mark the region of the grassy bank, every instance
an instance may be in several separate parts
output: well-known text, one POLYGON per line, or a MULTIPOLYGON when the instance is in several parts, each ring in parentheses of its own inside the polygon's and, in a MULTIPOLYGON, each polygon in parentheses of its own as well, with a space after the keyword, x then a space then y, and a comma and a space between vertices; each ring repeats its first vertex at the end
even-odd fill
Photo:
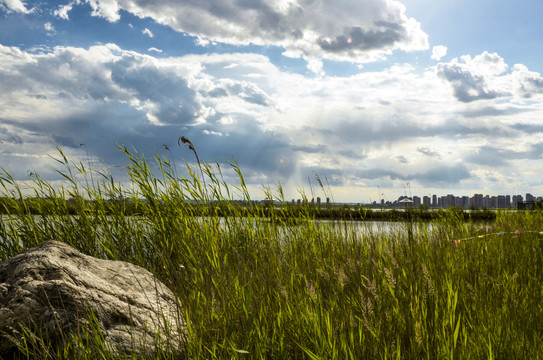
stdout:
MULTIPOLYGON (((58 160, 66 179, 64 189, 58 189, 35 175, 32 194, 26 198, 8 173, 3 174, 1 184, 7 213, 0 225, 0 261, 48 239, 63 241, 88 254, 102 258, 128 261, 150 270, 178 295, 189 324, 187 358, 366 359, 490 359, 541 358, 543 353, 543 236, 543 212, 498 212, 491 225, 468 221, 456 211, 444 211, 431 221, 432 231, 412 231, 413 222, 406 222, 402 232, 376 232, 363 233, 329 223, 313 221, 316 216, 311 207, 240 207, 230 200, 241 198, 250 201, 241 171, 234 162, 226 170, 237 174, 237 183, 225 184, 220 166, 202 163, 202 171, 185 166, 181 177, 180 165, 160 157, 151 162, 124 149, 130 163, 127 170, 133 185, 127 192, 106 172, 91 172, 81 164, 73 164, 61 154, 58 160), (125 204, 111 199, 127 199, 139 214, 136 220, 125 204), (212 201, 220 206, 207 206, 208 216, 200 217, 202 205, 212 201)), ((107 358, 113 356, 98 341, 79 340, 88 344, 83 354, 80 347, 53 348, 51 344, 32 342, 30 334, 20 356, 31 358, 47 353, 53 358, 107 358)), ((279 186, 276 191, 266 190, 264 196, 283 200, 279 186)), ((169 358, 168 353, 156 357, 169 358)))

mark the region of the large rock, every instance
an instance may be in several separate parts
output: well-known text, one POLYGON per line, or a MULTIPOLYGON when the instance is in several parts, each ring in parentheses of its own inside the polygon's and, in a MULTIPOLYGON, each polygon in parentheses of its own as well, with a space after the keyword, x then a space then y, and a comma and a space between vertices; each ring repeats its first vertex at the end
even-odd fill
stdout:
POLYGON ((74 334, 81 336, 83 327, 94 324, 95 329, 100 329, 107 345, 116 353, 145 355, 157 352, 156 343, 181 354, 183 347, 186 327, 179 310, 179 306, 173 293, 149 272, 142 268, 126 262, 97 259, 83 254, 63 243, 50 240, 0 263, 0 357, 12 354, 23 329, 35 331, 42 339, 61 346, 63 342, 73 338, 74 334), (90 314, 94 314, 95 320, 90 320, 90 314))

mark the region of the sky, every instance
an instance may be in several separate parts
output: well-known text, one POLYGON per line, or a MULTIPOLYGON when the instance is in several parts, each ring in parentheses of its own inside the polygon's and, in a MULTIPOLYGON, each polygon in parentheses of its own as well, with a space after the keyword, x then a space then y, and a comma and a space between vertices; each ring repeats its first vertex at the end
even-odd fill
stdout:
POLYGON ((180 135, 191 139, 202 161, 223 163, 227 177, 233 174, 226 162, 236 158, 254 199, 264 198, 263 187, 281 184, 288 200, 300 198, 300 193, 323 197, 331 192, 335 202, 366 203, 383 199, 392 201, 403 195, 487 195, 543 194, 543 61, 543 3, 539 0, 265 0, 0 0, 0 166, 24 184, 34 172, 53 182, 60 180, 54 159, 59 147, 70 159, 91 164, 92 169, 113 168, 121 182, 127 159, 117 147, 125 146, 151 158, 159 154, 195 164, 194 156, 186 146, 177 146, 180 135), (317 175, 325 187, 326 193, 318 186, 317 175))

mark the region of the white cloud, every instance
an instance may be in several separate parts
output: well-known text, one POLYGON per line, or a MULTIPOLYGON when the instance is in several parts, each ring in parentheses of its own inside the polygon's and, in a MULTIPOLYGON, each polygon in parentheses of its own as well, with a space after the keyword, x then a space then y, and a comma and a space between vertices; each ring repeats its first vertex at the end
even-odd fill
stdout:
POLYGON ((69 16, 68 13, 72 10, 74 3, 70 3, 65 5, 60 5, 58 9, 55 10, 53 14, 58 17, 65 20, 69 20, 69 16))
POLYGON ((120 18, 119 9, 120 11, 119 3, 115 0, 84 0, 91 6, 92 10, 92 15, 102 17, 106 19, 111 22, 117 22, 120 18))
POLYGON ((148 49, 148 52, 152 52, 163 53, 163 50, 153 47, 152 47, 148 49))
POLYGON ((50 22, 46 22, 44 25, 44 29, 49 33, 47 34, 54 34, 56 32, 54 27, 50 22))
POLYGON ((312 58, 308 60, 307 68, 314 73, 320 75, 324 75, 323 68, 323 63, 320 59, 314 58, 312 58))
POLYGON ((147 28, 145 28, 142 32, 142 34, 149 36, 151 38, 155 37, 154 36, 152 32, 147 28))
POLYGON ((206 39, 201 37, 197 37, 195 41, 196 45, 203 47, 206 47, 210 45, 211 44, 216 44, 208 39, 206 39))
POLYGON ((521 64, 516 64, 513 68, 512 78, 513 86, 516 91, 518 95, 524 98, 531 98, 531 97, 539 94, 543 94, 543 78, 540 73, 530 71, 527 67, 521 64))
POLYGON ((476 56, 473 59, 471 56, 467 55, 461 57, 461 60, 465 63, 467 68, 473 73, 479 74, 487 76, 499 75, 505 72, 508 68, 508 66, 505 62, 503 58, 496 53, 489 53, 485 51, 481 54, 476 56))
POLYGON ((435 46, 432 48, 432 52, 431 59, 438 61, 442 59, 445 55, 446 56, 448 49, 446 46, 438 45, 439 46, 435 46))
POLYGON ((24 2, 20 0, 0 0, 0 7, 4 7, 8 12, 14 11, 12 12, 29 13, 33 10, 27 8, 25 2, 24 2))
POLYGON ((196 2, 169 0, 159 2, 151 1, 119 0, 87 0, 92 7, 94 14, 116 22, 119 18, 119 10, 123 9, 140 17, 151 17, 160 23, 198 37, 200 45, 205 46, 211 41, 221 42, 238 45, 244 44, 275 45, 284 47, 286 56, 303 57, 307 59, 323 58, 364 63, 382 59, 394 50, 414 51, 428 49, 428 37, 421 29, 420 24, 416 20, 405 15, 405 7, 397 0, 380 0, 362 1, 340 0, 331 2, 327 0, 313 0, 271 1, 253 0, 249 7, 247 2, 230 0, 201 0, 196 2))
POLYGON ((447 63, 441 63, 437 65, 438 75, 447 81, 453 89, 455 97, 459 100, 466 103, 477 101, 492 101, 496 99, 510 99, 527 98, 543 94, 543 79, 539 73, 529 71, 524 65, 514 65, 511 70, 502 57, 495 53, 484 52, 472 58, 468 55, 456 58, 447 63))
POLYGON ((206 135, 212 135, 219 136, 223 136, 223 134, 219 132, 213 131, 203 130, 202 133, 206 135))

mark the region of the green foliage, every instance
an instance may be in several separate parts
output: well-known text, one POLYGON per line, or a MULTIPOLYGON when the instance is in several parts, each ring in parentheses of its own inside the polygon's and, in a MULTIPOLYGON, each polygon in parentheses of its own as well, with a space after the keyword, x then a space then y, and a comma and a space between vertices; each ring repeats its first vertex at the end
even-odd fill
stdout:
MULTIPOLYGON (((61 152, 58 161, 64 170, 59 170, 66 180, 62 188, 56 188, 35 175, 32 196, 25 197, 17 182, 6 172, 1 176, 2 206, 7 213, 0 223, 0 261, 44 241, 53 239, 65 242, 88 254, 102 258, 128 261, 148 269, 174 291, 189 325, 187 358, 366 359, 499 359, 540 358, 543 353, 543 238, 539 233, 543 228, 543 212, 499 212, 491 223, 478 223, 457 208, 438 212, 430 223, 419 223, 418 209, 414 209, 404 227, 396 231, 362 231, 347 221, 331 222, 317 221, 320 211, 309 204, 294 206, 285 202, 280 184, 274 192, 268 187, 264 189, 266 197, 280 201, 281 205, 258 206, 252 203, 242 173, 234 159, 224 171, 238 176, 236 184, 228 185, 218 164, 201 163, 196 169, 186 163, 181 176, 173 159, 158 156, 152 163, 137 153, 121 148, 130 162, 126 169, 133 186, 124 189, 106 172, 98 172, 70 162, 61 152)), ((29 331, 20 344, 20 358, 33 358, 40 350, 51 358, 114 358, 96 327, 90 327, 61 346, 46 343, 29 331)), ((352 219, 363 219, 368 210, 358 209, 352 219)), ((165 351, 156 357, 167 358, 172 354, 165 351)))

